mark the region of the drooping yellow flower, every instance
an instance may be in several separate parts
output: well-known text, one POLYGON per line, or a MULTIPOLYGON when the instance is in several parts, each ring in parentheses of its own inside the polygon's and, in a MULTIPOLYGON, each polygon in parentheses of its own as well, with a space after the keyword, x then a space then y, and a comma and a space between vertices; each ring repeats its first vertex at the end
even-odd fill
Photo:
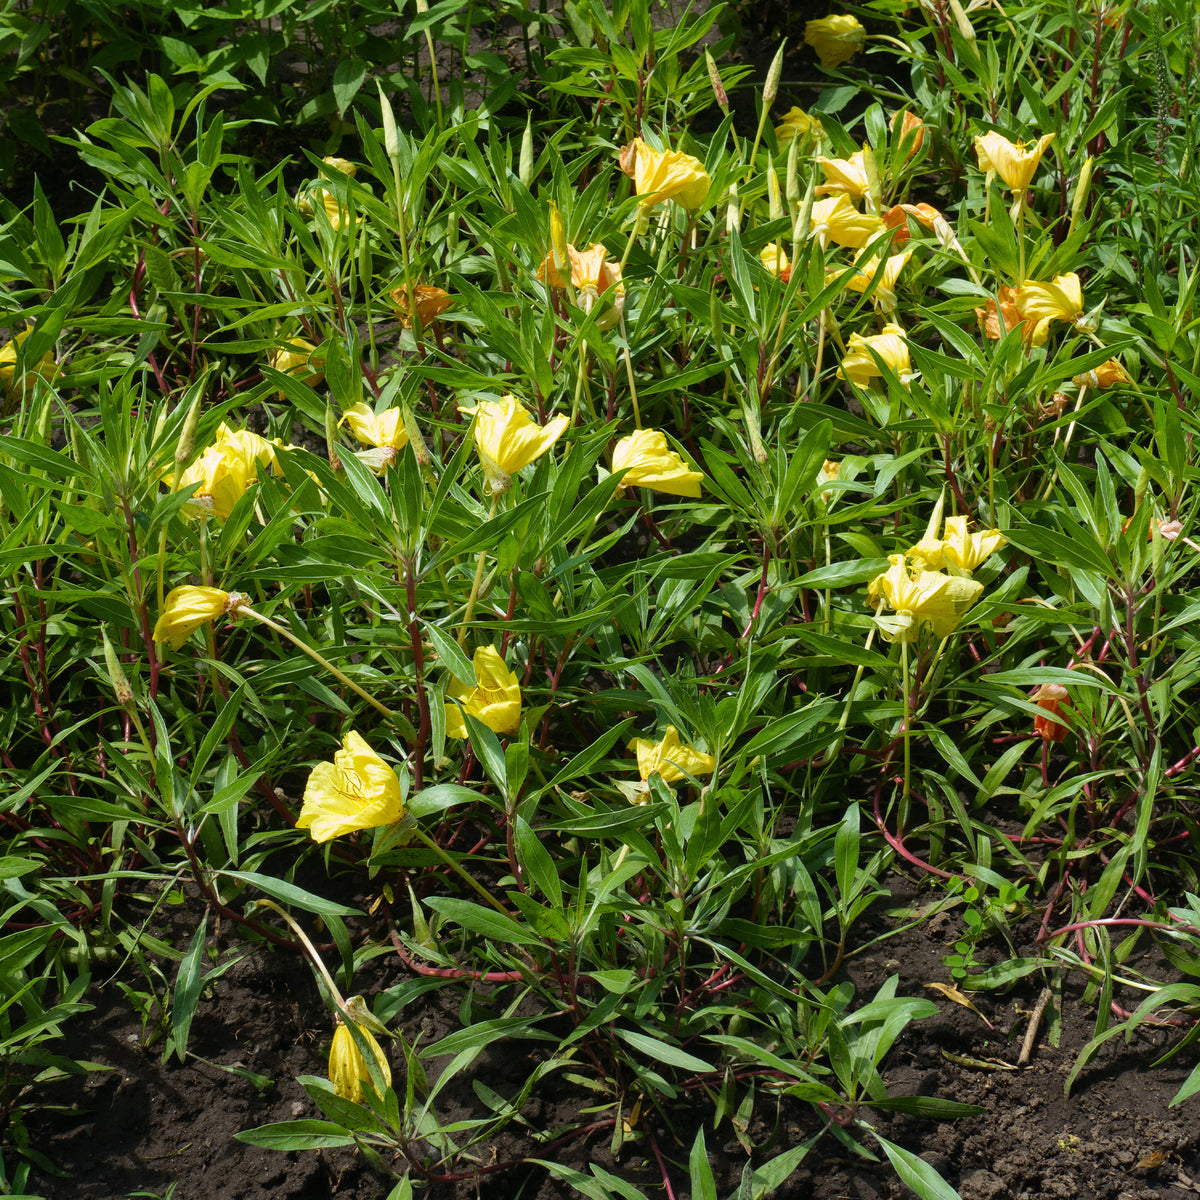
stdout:
POLYGON ((813 117, 797 106, 793 106, 781 119, 779 124, 775 126, 775 136, 780 149, 785 149, 795 137, 805 138, 815 131, 820 132, 822 127, 818 119, 813 117))
POLYGON ((259 466, 276 466, 279 443, 269 441, 248 430, 233 430, 223 423, 218 428, 216 442, 209 447, 180 474, 176 484, 174 475, 166 474, 165 481, 176 490, 184 490, 193 485, 200 485, 182 511, 192 517, 210 513, 223 521, 228 518, 237 502, 256 479, 259 466))
POLYGON ((323 163, 344 174, 351 178, 355 178, 357 174, 357 166, 352 162, 346 159, 334 156, 327 156, 322 159, 323 163))
POLYGON ((804 42, 815 50, 821 66, 831 69, 839 67, 861 50, 865 42, 866 30, 854 16, 842 14, 808 21, 805 27, 804 42))
MULTIPOLYGON (((370 1081, 370 1073, 367 1064, 347 1024, 339 1020, 331 1044, 329 1056, 329 1078, 337 1095, 355 1103, 362 1103, 364 1099, 363 1084, 370 1081)), ((385 1053, 371 1032, 361 1026, 355 1027, 374 1056, 386 1085, 390 1087, 392 1080, 390 1065, 385 1053)))
POLYGON ((152 633, 153 642, 169 642, 173 650, 179 650, 190 635, 201 626, 222 616, 243 599, 239 594, 226 592, 213 587, 185 585, 173 589, 164 599, 163 606, 152 633))
POLYGON ((812 160, 819 165, 827 181, 815 189, 817 195, 831 195, 841 193, 854 197, 866 196, 869 186, 864 161, 864 153, 860 150, 848 159, 834 159, 818 156, 812 160))
MULTIPOLYGON (((846 281, 846 288, 862 294, 875 283, 871 296, 872 304, 884 314, 893 314, 897 308, 896 285, 899 276, 912 254, 912 249, 905 249, 901 253, 883 258, 873 257, 865 269, 860 269, 846 281)), ((838 275, 839 271, 826 271, 827 283, 838 275)))
POLYGON ((632 157, 632 176, 636 193, 642 206, 647 208, 672 199, 687 209, 695 210, 704 204, 712 181, 698 159, 678 151, 658 151, 638 138, 631 143, 632 153, 626 148, 626 158, 632 157))
POLYGON ((677 729, 669 724, 662 740, 658 742, 642 738, 634 738, 628 744, 628 748, 634 750, 637 756, 640 776, 643 781, 648 781, 651 775, 657 772, 666 784, 681 782, 687 774, 696 777, 710 773, 716 768, 716 758, 680 741, 677 729))
POLYGON ((325 353, 307 339, 302 337, 292 337, 268 351, 268 366, 280 372, 296 378, 309 386, 316 386, 324 379, 325 353))
POLYGON ((675 451, 669 448, 665 434, 655 429, 641 429, 619 441, 614 448, 613 463, 614 472, 627 469, 622 482, 628 486, 640 486, 673 495, 699 499, 703 474, 690 468, 675 451))
POLYGON ((840 193, 815 202, 811 209, 810 237, 817 237, 823 246, 830 240, 842 246, 859 249, 884 232, 885 226, 876 214, 858 212, 847 193, 840 193))
POLYGON ((377 415, 365 402, 359 402, 344 412, 342 420, 350 429, 359 442, 367 446, 403 449, 409 440, 402 409, 397 406, 377 415))
POLYGON ((1022 192, 1028 188, 1045 151, 1055 137, 1054 133, 1046 134, 1030 147, 1019 141, 1015 144, 1001 134, 995 131, 975 137, 974 142, 980 169, 984 171, 995 171, 1007 186, 1017 192, 1022 192))
MULTIPOLYGON (((422 327, 426 327, 454 303, 454 297, 442 288, 430 285, 414 284, 412 290, 412 296, 422 327)), ((402 329, 412 328, 412 306, 408 288, 404 283, 388 291, 402 329)))
POLYGON ((880 334, 865 336, 855 333, 851 334, 847 343, 847 351, 837 372, 838 378, 847 379, 859 386, 866 387, 872 379, 884 376, 885 372, 875 357, 877 355, 884 365, 896 374, 900 382, 906 384, 911 377, 911 362, 909 348, 902 327, 890 322, 880 334))
POLYGON ((1025 333, 1032 346, 1041 346, 1046 342, 1051 321, 1075 322, 1083 313, 1083 300, 1079 275, 1073 272, 1057 276, 1050 282, 1028 281, 1017 287, 1015 301, 1017 310, 1022 319, 1031 324, 1025 333))
POLYGON ((876 607, 884 603, 897 614, 895 619, 876 618, 882 635, 886 641, 915 641, 920 628, 929 627, 938 638, 948 637, 965 613, 983 593, 983 584, 973 580, 909 566, 904 554, 889 556, 890 568, 868 584, 868 602, 876 607))
POLYGON ((1087 386, 1096 389, 1102 389, 1123 384, 1132 384, 1133 380, 1120 362, 1114 359, 1109 359, 1095 369, 1073 377, 1072 382, 1079 387, 1087 386))
POLYGON ((570 422, 566 415, 555 417, 544 426, 538 426, 513 394, 506 394, 498 401, 482 400, 477 406, 460 410, 475 415, 474 427, 475 445, 494 491, 506 491, 509 477, 544 454, 565 432, 570 422))
POLYGON ((476 649, 472 660, 476 677, 474 686, 455 677, 448 689, 448 695, 462 704, 450 703, 445 704, 446 735, 452 738, 465 738, 469 735, 463 712, 468 713, 498 734, 513 735, 519 731, 522 711, 522 697, 518 679, 495 648, 489 645, 476 649))
POLYGON ((320 843, 358 830, 397 823, 404 815, 401 784, 393 768, 375 753, 357 732, 349 731, 343 739, 342 749, 335 753, 333 762, 322 762, 313 768, 305 791, 302 809, 295 825, 299 829, 308 829, 313 840, 320 843))
POLYGON ((37 363, 25 363, 19 378, 17 374, 17 351, 33 330, 27 329, 18 332, 0 348, 0 385, 10 401, 23 402, 33 390, 38 378, 48 382, 57 376, 59 369, 51 351, 47 351, 37 363))

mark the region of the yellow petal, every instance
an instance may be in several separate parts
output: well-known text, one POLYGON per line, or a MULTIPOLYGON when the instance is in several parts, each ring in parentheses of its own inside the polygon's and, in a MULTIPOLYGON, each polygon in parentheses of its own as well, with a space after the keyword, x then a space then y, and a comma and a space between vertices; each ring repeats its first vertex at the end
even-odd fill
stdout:
POLYGON ((182 586, 172 590, 165 598, 162 610, 153 630, 152 637, 155 642, 168 641, 174 650, 179 650, 188 637, 203 624, 214 621, 229 609, 231 595, 217 588, 198 586, 182 586))
POLYGON ((562 436, 569 424, 569 418, 562 414, 541 427, 537 425, 530 414, 513 395, 507 394, 498 401, 482 401, 473 409, 462 410, 475 415, 475 444, 485 467, 494 467, 509 477, 541 456, 562 436))
POLYGON ((364 402, 360 402, 345 411, 342 419, 349 427, 359 442, 365 445, 401 449, 409 442, 401 408, 392 408, 378 415, 364 402))
POLYGON ((710 773, 716 768, 716 758, 680 741, 677 729, 673 726, 668 726, 661 742, 654 742, 648 739, 634 738, 627 744, 637 755, 640 776, 644 782, 657 772, 666 783, 674 783, 684 780, 685 774, 695 777, 710 773))
POLYGON ((692 470, 675 451, 669 448, 665 435, 660 430, 642 429, 620 440, 614 449, 613 471, 627 470, 622 483, 631 486, 642 486, 673 495, 695 498, 700 496, 700 482, 705 478, 702 473, 692 470))
POLYGON ((475 686, 454 678, 447 694, 462 704, 449 703, 445 704, 446 732, 448 737, 463 738, 469 736, 463 712, 473 716, 498 734, 513 735, 519 731, 522 711, 522 698, 519 680, 492 645, 476 649, 472 662, 476 677, 475 686))
POLYGON ((381 759, 356 732, 351 731, 343 738, 343 748, 336 753, 333 762, 319 763, 311 773, 296 827, 309 830, 313 839, 319 843, 358 830, 398 822, 404 814, 400 782, 393 768, 381 759))
POLYGON ((880 621, 881 632, 886 640, 914 640, 919 629, 927 626, 939 639, 948 636, 957 625, 963 614, 976 602, 983 591, 983 585, 973 580, 922 569, 910 569, 904 555, 889 556, 890 568, 869 584, 869 594, 885 602, 891 609, 910 623, 898 622, 892 629, 887 622, 880 621))
POLYGON ((911 363, 908 345, 902 327, 890 322, 880 334, 866 336, 851 334, 847 344, 847 352, 837 372, 838 377, 850 380, 860 386, 865 386, 874 378, 881 377, 885 374, 876 357, 904 383, 911 373, 911 363))
POLYGON ((822 19, 808 21, 805 27, 804 42, 816 51, 821 66, 834 69, 846 62, 862 49, 865 42, 866 31, 859 21, 851 15, 833 15, 822 19))
POLYGON ((1000 531, 995 529, 968 533, 966 516, 946 517, 943 547, 945 561, 952 566, 971 573, 1006 542, 1000 531))
MULTIPOLYGON (((347 1023, 339 1023, 332 1039, 329 1057, 329 1078, 338 1096, 356 1103, 362 1103, 364 1099, 362 1084, 370 1081, 370 1072, 347 1023)), ((392 1080, 391 1070, 385 1053, 370 1031, 356 1025, 359 1034, 365 1041, 375 1058, 386 1085, 390 1087, 392 1080)))
POLYGON ((1054 139, 1055 133, 1046 134, 1029 148, 1022 142, 1013 143, 1001 134, 993 131, 974 139, 980 169, 984 171, 995 171, 1008 187, 1020 192, 1028 188, 1046 149, 1054 139))
POLYGON ((712 181, 698 159, 678 151, 657 151, 638 138, 634 143, 634 177, 635 191, 643 206, 650 207, 670 199, 689 209, 696 209, 704 203, 712 181))

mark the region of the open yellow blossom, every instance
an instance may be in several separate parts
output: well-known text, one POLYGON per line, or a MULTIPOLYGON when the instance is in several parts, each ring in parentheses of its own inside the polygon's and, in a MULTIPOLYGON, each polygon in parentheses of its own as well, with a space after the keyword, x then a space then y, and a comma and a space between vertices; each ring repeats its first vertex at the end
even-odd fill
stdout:
POLYGON ((530 414, 512 394, 506 394, 498 401, 482 400, 475 408, 462 408, 463 413, 475 414, 474 431, 476 448, 494 490, 500 492, 507 489, 509 477, 544 454, 565 432, 570 422, 566 415, 555 417, 544 426, 538 426, 530 414))
POLYGON ((627 470, 622 482, 628 486, 641 486, 672 495, 694 498, 700 497, 700 483, 705 478, 703 474, 690 468, 675 451, 669 448, 665 434, 654 429, 641 429, 619 441, 614 449, 613 472, 627 470))
POLYGON ((967 532, 967 516, 952 516, 945 519, 943 553, 946 564, 950 567, 972 572, 996 551, 1006 544, 1006 540, 1000 531, 996 529, 967 532))
POLYGON ((815 189, 817 195, 844 193, 849 196, 858 197, 866 196, 869 186, 864 161, 864 153, 860 150, 848 159, 834 159, 818 156, 813 159, 820 167, 825 177, 826 182, 815 189))
POLYGON ((703 205, 712 181, 697 158, 678 151, 658 151, 646 144, 640 137, 632 142, 632 176, 636 193, 642 206, 648 208, 668 200, 674 200, 685 208, 694 210, 703 205))
POLYGON ((335 753, 333 762, 321 762, 311 771, 296 829, 308 829, 313 840, 320 843, 358 830, 396 823, 404 816, 401 784, 393 768, 371 749, 357 732, 349 731, 343 739, 342 749, 335 753))
MULTIPOLYGON (((337 1095, 355 1103, 362 1103, 364 1099, 363 1084, 370 1081, 370 1070, 347 1024, 339 1020, 331 1044, 329 1056, 329 1078, 337 1095)), ((365 1041, 376 1061, 385 1083, 390 1087, 392 1076, 387 1056, 371 1032, 361 1026, 356 1025, 357 1032, 365 1041)))
POLYGON ((772 242, 765 245, 760 254, 760 259, 764 267, 772 274, 786 283, 790 281, 791 273, 790 261, 784 249, 777 243, 772 242))
POLYGON ((900 382, 905 384, 911 379, 911 362, 909 348, 902 327, 890 322, 880 334, 865 336, 855 333, 850 335, 847 344, 847 352, 837 372, 838 378, 847 379, 859 386, 866 387, 871 380, 885 375, 884 366, 894 372, 900 382))
POLYGON ((1109 359, 1095 369, 1073 377, 1072 382, 1079 387, 1087 386, 1096 389, 1103 389, 1114 386, 1133 383, 1133 379, 1118 360, 1109 359))
POLYGON ((805 27, 804 42, 815 50, 821 66, 834 69, 842 65, 862 49, 865 42, 866 30, 854 16, 841 14, 808 21, 805 27))
POLYGON ((270 467, 277 465, 277 450, 282 447, 278 441, 272 442, 248 430, 233 430, 223 423, 218 427, 216 443, 209 447, 180 474, 176 483, 173 473, 164 477, 167 484, 177 490, 185 490, 194 485, 199 485, 183 510, 184 515, 194 517, 209 513, 222 520, 227 519, 238 501, 250 485, 256 481, 259 466, 270 467))
MULTIPOLYGON (((423 327, 427 326, 454 303, 454 297, 442 288, 423 284, 414 284, 412 288, 412 296, 417 314, 423 327)), ((388 292, 402 328, 410 329, 413 325, 409 289, 404 283, 388 292)))
POLYGON ((474 686, 455 678, 448 689, 448 695, 462 704, 450 703, 445 704, 446 735, 452 738, 465 738, 469 735, 463 713, 468 713, 498 734, 513 735, 520 729, 522 702, 519 680, 492 645, 477 648, 472 661, 476 678, 474 686))
POLYGON ((1055 137, 1054 133, 1046 134, 1030 147, 1019 141, 1015 144, 1001 134, 995 131, 975 137, 974 142, 980 169, 984 171, 995 171, 1007 186, 1017 192, 1022 192, 1029 187, 1043 154, 1055 137))
POLYGON ((1015 300, 1017 311, 1022 319, 1031 324, 1025 335, 1033 346, 1041 346, 1046 342, 1051 321, 1075 322, 1083 313, 1083 300, 1079 275, 1073 272, 1057 276, 1049 282, 1026 281, 1017 288, 1015 300))
POLYGON ((854 206, 848 194, 842 193, 815 202, 811 209, 810 237, 816 237, 824 247, 830 240, 842 246, 859 249, 884 232, 885 226, 876 214, 859 212, 854 206))
POLYGON ((342 420, 349 428, 360 443, 374 447, 389 447, 398 450, 404 448, 409 440, 402 409, 397 406, 377 415, 366 403, 360 402, 345 411, 342 420))
POLYGON ((775 126, 775 136, 780 149, 785 149, 795 137, 805 138, 815 131, 820 132, 822 128, 818 119, 813 117, 797 106, 793 106, 781 119, 779 124, 775 126))
POLYGON ((696 777, 710 773, 716 768, 716 758, 680 741, 676 727, 669 725, 661 742, 636 737, 628 743, 628 748, 634 750, 637 756, 640 778, 647 782, 652 774, 658 773, 666 784, 681 782, 687 774, 696 777))
MULTIPOLYGON (((884 258, 874 257, 865 269, 860 269, 846 281, 846 288, 863 294, 874 284, 871 299, 876 308, 885 314, 894 313, 897 307, 897 299, 895 289, 899 276, 912 254, 912 249, 906 249, 900 253, 884 258)), ((839 271, 826 271, 827 282, 836 277, 839 271)))
POLYGON ((169 642, 173 650, 179 650, 190 635, 202 625, 216 620, 245 599, 240 594, 227 592, 213 587, 185 585, 173 589, 164 599, 163 606, 152 633, 153 642, 169 642))
POLYGON ((316 386, 324 379, 325 354, 309 340, 302 337, 292 337, 268 351, 268 366, 280 372, 296 378, 309 386, 316 386))
POLYGON ((920 628, 929 627, 938 638, 948 637, 963 615, 979 599, 984 586, 976 581, 908 565, 905 554, 889 555, 890 569, 877 577, 868 585, 868 603, 877 607, 883 602, 896 613, 896 619, 876 618, 882 635, 886 641, 915 641, 920 628))
POLYGON ((52 380, 58 373, 59 368, 51 352, 47 351, 37 363, 25 363, 19 377, 17 371, 17 351, 33 330, 27 329, 18 332, 0 348, 0 384, 9 400, 23 402, 35 388, 37 379, 52 380))

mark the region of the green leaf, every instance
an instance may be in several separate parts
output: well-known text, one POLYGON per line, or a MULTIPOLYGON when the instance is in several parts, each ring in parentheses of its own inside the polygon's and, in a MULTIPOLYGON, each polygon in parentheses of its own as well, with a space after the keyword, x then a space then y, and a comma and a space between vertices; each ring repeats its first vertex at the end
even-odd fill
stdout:
POLYGON ((958 1194, 933 1167, 911 1152, 887 1140, 863 1122, 859 1122, 881 1146, 902 1182, 924 1200, 961 1200, 958 1194))
POLYGON ((335 71, 332 85, 339 118, 343 115, 366 79, 367 65, 362 59, 352 58, 340 62, 335 71))
POLYGON ((217 874, 252 886, 284 904, 296 907, 319 916, 327 917, 358 916, 362 915, 359 910, 341 905, 318 896, 286 881, 258 873, 229 870, 220 870, 217 874))
POLYGON ((234 1134, 235 1139, 248 1144, 279 1151, 310 1150, 355 1145, 355 1138, 340 1126, 329 1122, 314 1120, 299 1120, 274 1123, 234 1134))
POLYGON ((637 1051, 666 1064, 692 1073, 711 1073, 714 1069, 710 1064, 674 1046, 645 1034, 619 1028, 615 1028, 613 1032, 637 1051))
POLYGON ((430 897, 425 902, 429 907, 466 930, 502 944, 509 943, 519 945, 542 945, 541 939, 535 936, 513 919, 495 910, 453 897, 430 897))
POLYGON ((178 969, 175 984, 171 1014, 172 1033, 168 1049, 173 1048, 180 1062, 186 1061, 188 1036, 203 984, 203 955, 207 929, 207 916, 203 915, 178 969))

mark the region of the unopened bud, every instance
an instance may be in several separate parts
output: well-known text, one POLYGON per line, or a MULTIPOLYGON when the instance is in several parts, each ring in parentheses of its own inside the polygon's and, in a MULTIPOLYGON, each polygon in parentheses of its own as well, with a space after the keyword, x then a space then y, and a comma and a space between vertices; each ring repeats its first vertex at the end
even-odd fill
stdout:
POLYGON ((190 463, 193 457, 197 430, 201 412, 201 405, 203 394, 202 389, 197 389, 185 418, 176 447, 175 460, 180 467, 184 467, 190 463))
POLYGON ((519 166, 518 175, 523 186, 527 189, 531 187, 533 179, 534 158, 531 116, 527 118, 527 123, 522 138, 519 157, 519 166))
POLYGON ((779 182, 775 169, 772 165, 768 170, 768 188, 769 214, 772 221, 783 219, 783 208, 779 182))
POLYGON ((121 664, 115 649, 108 635, 106 626, 101 625, 103 647, 106 665, 118 704, 125 708, 133 704, 134 696, 132 688, 121 664))
POLYGON ((764 111, 768 111, 773 103, 777 92, 782 72, 785 43, 781 44, 768 70, 763 92, 763 101, 764 111))
POLYGON ((729 107, 728 96, 721 80, 718 68, 709 50, 705 48, 705 55, 706 65, 716 101, 724 114, 729 115, 729 107))
POLYGON ((569 271, 570 265, 569 255, 564 222, 560 212, 555 205, 551 202, 549 206, 549 225, 551 245, 555 268, 559 273, 569 271))
POLYGON ((1072 200, 1070 223, 1068 233, 1068 239, 1084 215, 1089 196, 1094 163, 1094 158, 1089 156, 1081 169, 1072 200))
POLYGON ((326 406, 324 428, 328 457, 331 468, 335 471, 339 471, 343 468, 337 448, 337 433, 339 421, 335 412, 333 402, 329 401, 326 406))
POLYGON ((976 33, 959 0, 948 0, 950 10, 954 18, 961 36, 974 48, 976 40, 976 33))
POLYGON ((382 84, 377 82, 384 134, 385 148, 387 154, 390 159, 395 160, 398 154, 398 139, 397 128, 393 111, 390 104, 383 92, 382 84))
POLYGON ((726 229, 727 235, 731 235, 734 230, 739 227, 739 204, 736 183, 730 183, 729 188, 726 217, 726 229))

